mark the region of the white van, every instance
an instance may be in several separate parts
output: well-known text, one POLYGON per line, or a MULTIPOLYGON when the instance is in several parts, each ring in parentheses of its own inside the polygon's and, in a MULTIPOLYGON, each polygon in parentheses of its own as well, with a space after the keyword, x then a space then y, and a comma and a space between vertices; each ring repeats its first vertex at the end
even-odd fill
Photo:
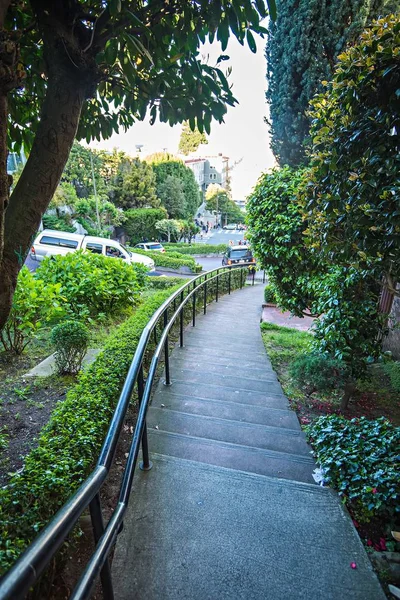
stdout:
POLYGON ((155 263, 151 258, 135 253, 131 252, 118 242, 113 240, 99 237, 46 229, 38 234, 31 249, 30 256, 33 260, 42 261, 45 257, 57 255, 65 255, 80 249, 115 258, 121 258, 130 264, 135 263, 140 263, 145 265, 152 272, 155 268, 155 263))

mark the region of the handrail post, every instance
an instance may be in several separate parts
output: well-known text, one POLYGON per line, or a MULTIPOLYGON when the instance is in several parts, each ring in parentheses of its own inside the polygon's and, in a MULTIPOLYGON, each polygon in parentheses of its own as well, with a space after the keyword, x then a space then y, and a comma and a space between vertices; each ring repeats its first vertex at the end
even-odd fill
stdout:
POLYGON ((155 323, 154 330, 153 329, 154 337, 154 342, 157 347, 158 340, 157 339, 157 323, 155 323))
POLYGON ((262 281, 264 285, 265 281, 265 268, 263 271, 263 281, 262 281))
POLYGON ((231 293, 231 269, 229 269, 228 282, 228 295, 232 294, 231 293))
MULTIPOLYGON (((143 459, 141 463, 140 461, 139 467, 141 470, 146 471, 150 470, 152 467, 152 463, 149 458, 148 444, 147 431, 147 427, 145 422, 141 441, 142 445, 142 453, 143 459)), ((138 398, 139 406, 140 406, 143 396, 144 390, 144 386, 143 363, 139 369, 137 381, 138 398)))
POLYGON ((240 289, 244 288, 243 287, 243 270, 244 269, 240 268, 240 289))
POLYGON ((195 327, 196 321, 196 290, 195 292, 196 286, 196 282, 194 282, 193 285, 193 294, 192 313, 192 326, 195 327))
POLYGON ((219 269, 217 269, 216 286, 216 303, 218 302, 219 288, 219 269))
POLYGON ((203 311, 204 315, 206 314, 207 306, 207 275, 205 275, 204 286, 204 292, 203 307, 203 311))
MULTIPOLYGON (((93 498, 89 505, 95 545, 96 545, 104 532, 104 525, 99 494, 97 493, 93 498)), ((103 596, 104 600, 114 600, 114 596, 112 580, 110 567, 108 558, 107 558, 101 570, 100 574, 103 596)))
POLYGON ((256 270, 255 272, 255 267, 254 267, 252 275, 253 275, 252 280, 252 284, 254 287, 255 279, 255 274, 256 270))
POLYGON ((181 299, 180 322, 180 347, 182 348, 184 345, 184 308, 182 305, 184 298, 184 293, 182 290, 181 295, 181 299))
MULTIPOLYGON (((169 343, 168 335, 166 335, 165 339, 164 348, 165 370, 165 382, 164 382, 167 386, 171 385, 170 375, 169 356, 169 343)), ((164 313, 164 327, 166 327, 168 323, 168 309, 166 309, 164 313)))

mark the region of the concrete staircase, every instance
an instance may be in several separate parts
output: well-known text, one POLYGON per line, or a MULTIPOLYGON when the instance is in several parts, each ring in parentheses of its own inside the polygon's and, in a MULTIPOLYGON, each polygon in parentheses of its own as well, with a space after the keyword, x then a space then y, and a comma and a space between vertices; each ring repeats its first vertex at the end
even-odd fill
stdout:
POLYGON ((140 599, 202 599, 285 600, 289 598, 381 600, 384 596, 350 519, 332 490, 318 487, 311 476, 315 465, 295 413, 291 410, 265 352, 259 330, 263 286, 255 286, 225 297, 209 307, 207 316, 198 318, 195 329, 187 328, 184 349, 176 347, 171 358, 172 386, 160 382, 148 414, 149 445, 154 463, 153 471, 137 474, 132 505, 117 547, 113 566, 117 600, 140 599), (349 567, 355 561, 358 569, 349 567))

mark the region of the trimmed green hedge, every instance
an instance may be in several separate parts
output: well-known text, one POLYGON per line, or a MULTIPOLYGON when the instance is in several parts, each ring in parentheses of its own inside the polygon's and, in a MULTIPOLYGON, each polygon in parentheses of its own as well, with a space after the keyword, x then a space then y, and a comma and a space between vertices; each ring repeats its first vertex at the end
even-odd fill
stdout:
POLYGON ((177 277, 159 277, 151 276, 147 277, 147 281, 149 289, 165 289, 170 288, 179 284, 182 285, 188 281, 188 279, 181 278, 177 277))
MULTIPOLYGON (((93 364, 79 376, 77 385, 68 392, 64 401, 60 401, 51 416, 50 420, 40 433, 37 446, 26 456, 24 469, 12 477, 8 485, 0 490, 0 574, 6 571, 36 536, 42 527, 49 522, 56 512, 76 490, 92 469, 98 456, 123 384, 144 327, 157 309, 171 294, 184 283, 181 279, 177 285, 157 292, 141 304, 134 314, 112 334, 93 364)), ((247 269, 235 269, 231 277, 231 290, 240 287, 241 275, 245 280, 247 269)), ((219 293, 223 294, 228 289, 228 276, 219 284, 219 293)), ((209 301, 215 293, 215 281, 207 285, 209 301)), ((198 293, 196 305, 199 311, 203 307, 202 295, 198 293)), ((192 309, 190 301, 184 315, 190 318, 192 309)), ((154 347, 151 339, 148 348, 154 347)))
POLYGON ((228 247, 226 244, 213 245, 203 244, 198 243, 192 244, 180 243, 182 244, 166 243, 162 243, 168 252, 171 250, 176 251, 182 254, 189 255, 223 254, 224 254, 228 247))
POLYGON ((194 272, 201 272, 202 266, 196 263, 194 259, 189 256, 185 257, 174 251, 171 254, 167 252, 166 253, 147 251, 135 248, 131 251, 147 256, 151 258, 155 261, 155 265, 161 267, 173 269, 178 269, 181 267, 186 267, 190 268, 194 272))

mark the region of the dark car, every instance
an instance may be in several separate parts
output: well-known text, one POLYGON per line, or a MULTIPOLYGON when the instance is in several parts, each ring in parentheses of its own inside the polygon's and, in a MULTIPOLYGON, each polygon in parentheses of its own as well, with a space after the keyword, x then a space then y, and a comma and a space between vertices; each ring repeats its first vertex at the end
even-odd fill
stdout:
POLYGON ((228 248, 223 257, 222 262, 222 266, 244 263, 254 263, 249 265, 249 269, 254 270, 255 268, 256 259, 253 256, 251 249, 247 246, 241 245, 236 246, 232 246, 228 248))

